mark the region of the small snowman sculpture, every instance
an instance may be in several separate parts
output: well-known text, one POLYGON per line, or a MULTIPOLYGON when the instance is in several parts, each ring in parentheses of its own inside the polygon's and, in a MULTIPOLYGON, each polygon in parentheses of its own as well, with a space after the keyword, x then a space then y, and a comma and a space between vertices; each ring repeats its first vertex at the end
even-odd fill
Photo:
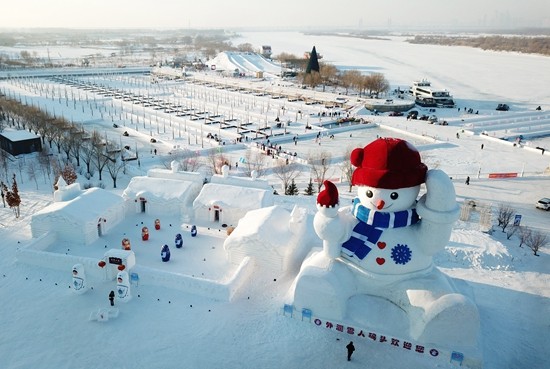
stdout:
POLYGON ((178 248, 182 248, 184 243, 182 236, 180 233, 177 233, 175 239, 175 247, 178 248))
POLYGON ((408 336, 419 341, 472 345, 476 344, 479 328, 479 316, 477 308, 470 299, 458 291, 452 280, 433 265, 432 256, 443 249, 448 243, 454 222, 458 219, 459 211, 453 185, 448 176, 441 170, 427 170, 416 148, 404 140, 392 138, 381 138, 351 152, 351 162, 356 168, 352 177, 352 184, 357 187, 357 196, 350 206, 340 208, 337 189, 332 182, 325 181, 323 190, 317 197, 317 212, 314 218, 314 229, 323 242, 323 250, 313 254, 305 260, 293 286, 294 305, 300 308, 309 308, 316 315, 324 318, 362 320, 359 315, 371 316, 376 313, 363 306, 359 309, 349 308, 348 303, 354 296, 372 296, 397 306, 404 312, 409 323, 408 336), (426 193, 417 201, 422 183, 426 185, 426 193))
POLYGON ((161 249, 161 258, 163 262, 168 262, 170 259, 171 254, 168 245, 165 244, 161 249))
POLYGON ((120 271, 117 275, 117 279, 116 294, 117 300, 122 302, 126 302, 130 301, 132 297, 131 293, 131 289, 129 277, 128 273, 125 271, 120 271))
POLYGON ((86 277, 83 265, 81 264, 75 264, 72 269, 72 288, 74 292, 78 294, 82 294, 86 292, 88 290, 87 286, 86 277))

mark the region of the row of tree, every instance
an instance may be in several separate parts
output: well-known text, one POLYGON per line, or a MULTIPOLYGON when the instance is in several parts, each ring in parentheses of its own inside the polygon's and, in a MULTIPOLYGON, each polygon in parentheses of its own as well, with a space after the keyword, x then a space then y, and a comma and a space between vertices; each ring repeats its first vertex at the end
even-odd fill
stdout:
POLYGON ((408 42, 415 44, 430 44, 452 46, 466 46, 478 48, 485 50, 505 51, 526 53, 535 54, 550 55, 550 37, 525 37, 515 36, 511 37, 494 35, 473 37, 463 36, 452 36, 433 35, 429 36, 416 36, 408 42))
POLYGON ((363 74, 358 70, 340 70, 330 63, 319 62, 319 71, 313 70, 306 74, 306 70, 309 60, 302 57, 300 58, 293 54, 283 52, 275 57, 278 60, 284 65, 289 66, 298 70, 297 79, 303 81, 304 85, 314 88, 321 86, 324 92, 328 86, 335 88, 339 87, 345 89, 345 93, 348 94, 350 89, 358 91, 359 95, 376 95, 384 93, 388 91, 390 87, 389 83, 382 73, 363 74))
POLYGON ((500 204, 497 210, 497 217, 498 225, 507 235, 507 239, 510 239, 516 233, 520 242, 519 246, 526 245, 532 250, 535 256, 539 256, 538 252, 540 248, 550 244, 550 239, 547 234, 526 226, 521 226, 514 223, 512 221, 515 217, 516 211, 513 207, 504 204, 500 204))
MULTIPOLYGON (((65 173, 64 179, 69 184, 73 183, 76 178, 72 179, 71 169, 73 161, 78 168, 84 162, 87 178, 91 177, 95 169, 98 171, 100 181, 105 170, 109 173, 115 188, 118 175, 125 167, 122 153, 125 150, 101 135, 97 131, 87 132, 80 126, 61 117, 52 116, 36 107, 23 104, 17 101, 3 96, 0 100, 0 131, 6 124, 17 129, 27 130, 41 136, 43 149, 38 158, 39 163, 48 169, 43 170, 49 174, 52 170, 56 170, 54 184, 61 174, 65 173), (51 152, 57 150, 57 157, 62 158, 62 163, 58 165, 51 152)), ((8 165, 6 153, 0 154, 0 165, 7 175, 8 165)), ((28 168, 35 168, 31 162, 26 164, 28 168)))

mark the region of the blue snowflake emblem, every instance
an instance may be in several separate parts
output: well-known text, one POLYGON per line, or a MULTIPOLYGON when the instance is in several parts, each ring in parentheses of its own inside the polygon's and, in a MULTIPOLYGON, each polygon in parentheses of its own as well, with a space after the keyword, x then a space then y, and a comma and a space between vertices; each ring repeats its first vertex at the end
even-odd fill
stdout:
POLYGON ((411 260, 412 252, 407 245, 401 245, 399 244, 391 249, 391 257, 396 264, 400 264, 404 265, 410 261, 411 260))

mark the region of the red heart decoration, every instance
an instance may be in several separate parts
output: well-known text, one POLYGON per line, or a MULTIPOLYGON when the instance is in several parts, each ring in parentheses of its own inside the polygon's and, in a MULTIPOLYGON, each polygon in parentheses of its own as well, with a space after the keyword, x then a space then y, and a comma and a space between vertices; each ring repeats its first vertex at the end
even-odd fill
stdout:
POLYGON ((385 259, 383 258, 376 258, 376 263, 377 261, 378 265, 383 265, 385 263, 385 259))
POLYGON ((384 249, 386 247, 386 243, 384 242, 378 242, 377 245, 379 249, 384 249))

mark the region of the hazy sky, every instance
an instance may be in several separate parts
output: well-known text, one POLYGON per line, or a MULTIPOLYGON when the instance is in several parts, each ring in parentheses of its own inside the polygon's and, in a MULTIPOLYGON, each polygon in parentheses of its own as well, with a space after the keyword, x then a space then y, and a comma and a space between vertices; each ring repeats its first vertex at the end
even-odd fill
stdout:
POLYGON ((431 28, 500 27, 510 28, 531 26, 536 27, 550 27, 550 0, 347 0, 180 0, 0 0, 0 28, 56 27, 73 28, 244 28, 252 27, 305 28, 341 27, 362 28, 431 28))

